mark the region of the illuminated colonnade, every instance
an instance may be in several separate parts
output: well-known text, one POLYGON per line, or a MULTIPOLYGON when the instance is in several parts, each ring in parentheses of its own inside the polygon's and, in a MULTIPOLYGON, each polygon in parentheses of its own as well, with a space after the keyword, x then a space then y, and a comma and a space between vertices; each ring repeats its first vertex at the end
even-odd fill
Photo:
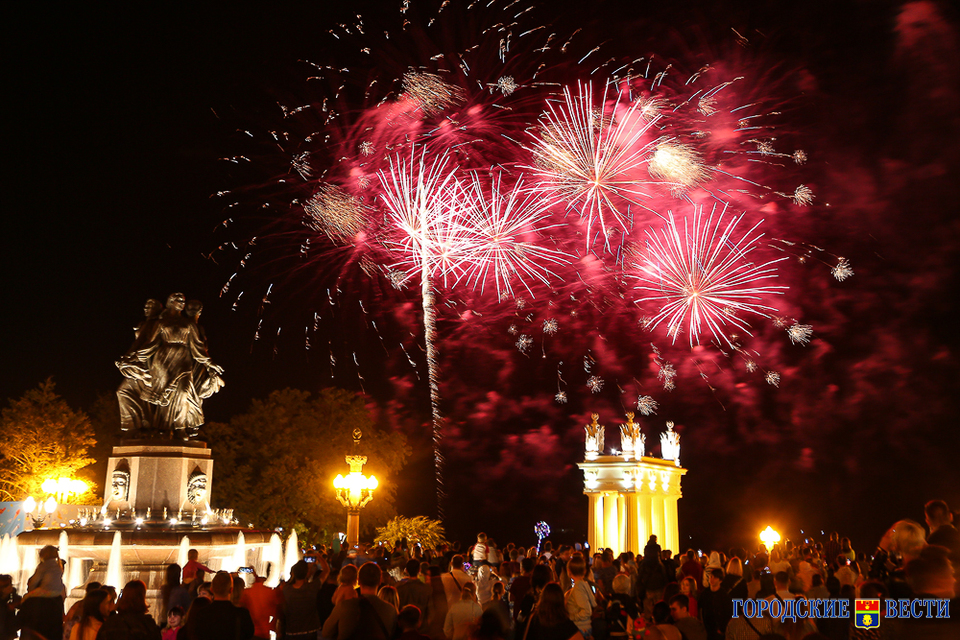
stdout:
POLYGON ((603 426, 597 424, 598 415, 594 413, 593 422, 586 427, 586 460, 578 465, 584 474, 584 492, 589 498, 588 525, 588 539, 591 549, 611 548, 615 555, 625 551, 642 552, 650 535, 656 535, 661 548, 671 550, 676 554, 683 552, 680 548, 677 505, 681 495, 681 478, 687 470, 679 466, 679 436, 668 421, 668 429, 660 438, 664 459, 644 456, 644 438, 630 413, 627 423, 621 426, 621 450, 615 455, 603 455, 603 426))

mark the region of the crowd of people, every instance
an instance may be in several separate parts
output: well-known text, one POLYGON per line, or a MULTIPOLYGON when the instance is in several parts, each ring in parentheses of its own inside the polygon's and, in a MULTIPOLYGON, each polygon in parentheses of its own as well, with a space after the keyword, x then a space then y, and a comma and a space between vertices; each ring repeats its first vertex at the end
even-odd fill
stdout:
POLYGON ((0 640, 18 637, 40 640, 239 640, 261 639, 392 640, 692 640, 934 638, 960 638, 960 611, 956 607, 956 583, 960 560, 960 537, 947 504, 936 499, 925 506, 927 531, 919 523, 901 519, 884 535, 871 555, 855 551, 848 540, 833 533, 824 541, 785 542, 772 548, 713 550, 703 553, 690 549, 676 557, 652 536, 640 554, 602 549, 589 554, 580 544, 554 546, 548 539, 541 548, 501 547, 482 532, 466 551, 456 543, 430 550, 402 540, 394 544, 364 544, 351 548, 313 548, 291 568, 290 577, 276 588, 266 587, 266 577, 251 573, 252 583, 241 573, 213 572, 200 562, 197 551, 191 549, 185 566, 169 565, 159 599, 160 611, 150 612, 146 584, 136 579, 119 591, 95 582, 87 583, 85 596, 65 613, 62 568, 56 547, 45 547, 23 598, 18 597, 9 576, 0 576, 0 640), (857 629, 850 618, 791 619, 733 616, 733 601, 750 598, 785 601, 791 599, 911 598, 916 597, 952 599, 953 619, 888 620, 875 629, 857 629))

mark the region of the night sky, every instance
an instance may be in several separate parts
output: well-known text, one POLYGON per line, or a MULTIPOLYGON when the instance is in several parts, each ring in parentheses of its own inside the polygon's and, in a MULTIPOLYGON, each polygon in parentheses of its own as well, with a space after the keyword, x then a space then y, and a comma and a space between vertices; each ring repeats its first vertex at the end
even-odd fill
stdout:
MULTIPOLYGON (((2 395, 12 399, 52 375, 60 393, 75 407, 89 408, 100 393, 112 393, 121 379, 113 363, 128 347, 145 299, 179 291, 205 302, 203 318, 213 358, 225 368, 226 388, 204 405, 208 420, 226 420, 272 390, 289 386, 312 390, 332 384, 364 392, 381 425, 407 432, 416 452, 401 482, 400 513, 431 513, 427 391, 397 347, 419 345, 415 291, 385 297, 355 277, 342 282, 335 306, 328 303, 329 274, 293 274, 288 255, 257 255, 229 295, 219 296, 239 257, 205 258, 226 241, 287 234, 300 223, 259 210, 255 183, 269 179, 268 168, 217 161, 244 152, 246 129, 260 137, 286 126, 277 103, 293 106, 312 101, 303 59, 342 64, 361 54, 340 51, 326 30, 351 17, 340 2, 249 8, 221 5, 187 9, 18 6, 7 26, 6 294, 2 395), (303 348, 304 319, 318 309, 327 316, 310 352, 303 348), (257 341, 258 303, 270 283, 276 285, 257 341), (230 311, 241 288, 250 304, 230 311), (339 361, 331 376, 327 340, 339 361), (236 198, 210 197, 224 189, 236 190, 236 198), (362 381, 350 360, 357 353, 362 381)), ((771 366, 784 374, 780 389, 719 374, 712 392, 678 356, 681 380, 673 393, 656 392, 660 412, 641 421, 651 447, 667 419, 679 424, 686 475, 680 517, 682 537, 697 547, 745 542, 770 522, 796 538, 800 531, 838 530, 868 552, 887 526, 903 516, 922 521, 922 503, 937 496, 960 508, 957 297, 960 130, 960 56, 956 15, 946 3, 918 2, 904 11, 898 2, 728 2, 602 3, 545 2, 538 14, 563 26, 573 24, 625 57, 656 51, 692 66, 717 60, 761 70, 788 112, 789 128, 811 157, 805 178, 818 198, 795 238, 849 258, 857 275, 842 284, 811 270, 791 275, 790 311, 814 325, 815 341, 803 350, 759 330, 771 366)), ((606 393, 592 396, 569 368, 570 405, 555 405, 556 367, 516 351, 508 311, 498 309, 480 327, 441 317, 444 412, 448 414, 448 526, 462 538, 482 529, 503 540, 530 543, 533 523, 543 518, 571 539, 586 532, 586 503, 576 462, 582 455, 582 428, 593 409, 601 413, 609 448, 626 403, 614 390, 634 375, 615 370, 637 336, 606 318, 610 339, 587 338, 587 319, 562 325, 555 356, 580 360, 587 351, 610 370, 606 393)), ((398 1, 357 5, 364 16, 398 12, 398 1)), ((298 239, 266 245, 296 250, 298 239)))

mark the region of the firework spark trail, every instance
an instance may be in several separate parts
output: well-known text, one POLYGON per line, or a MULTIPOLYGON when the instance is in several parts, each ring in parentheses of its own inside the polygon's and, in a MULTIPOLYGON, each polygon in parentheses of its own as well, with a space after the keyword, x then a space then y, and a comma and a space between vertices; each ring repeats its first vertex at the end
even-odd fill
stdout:
POLYGON ((541 128, 530 149, 534 156, 535 166, 529 168, 538 174, 546 187, 553 190, 573 207, 579 207, 579 213, 586 221, 586 233, 588 248, 591 243, 593 225, 599 222, 601 235, 607 240, 614 225, 628 231, 629 225, 621 210, 621 201, 637 204, 650 195, 641 186, 650 182, 640 179, 642 165, 647 164, 647 156, 655 141, 643 142, 644 137, 659 118, 644 119, 640 100, 617 112, 622 97, 618 91, 611 117, 605 113, 609 84, 605 88, 601 103, 595 107, 592 84, 579 84, 575 95, 569 87, 563 89, 563 101, 549 100, 541 121, 541 128))
POLYGON ((469 257, 465 260, 468 279, 482 291, 487 280, 493 280, 499 300, 515 296, 512 280, 518 280, 527 292, 534 295, 527 278, 546 284, 557 277, 548 265, 560 266, 570 263, 565 255, 558 251, 548 249, 526 239, 530 235, 543 233, 557 226, 543 224, 554 203, 547 194, 535 189, 525 189, 522 177, 509 188, 502 184, 503 173, 497 172, 489 186, 484 185, 479 174, 475 171, 466 185, 462 187, 462 201, 468 206, 464 225, 473 240, 469 248, 469 257))
POLYGON ((636 289, 648 293, 637 302, 653 301, 660 305, 659 311, 652 319, 652 327, 666 321, 669 333, 675 343, 681 328, 686 327, 691 347, 699 343, 701 333, 708 329, 717 340, 733 346, 723 327, 730 324, 750 334, 749 324, 736 313, 741 311, 767 317, 775 308, 762 303, 769 296, 782 293, 788 287, 775 285, 760 285, 760 281, 776 277, 775 264, 786 258, 780 258, 759 264, 749 261, 747 257, 757 246, 763 234, 755 233, 762 221, 757 223, 737 240, 733 237, 743 214, 736 216, 724 227, 723 218, 726 207, 721 210, 714 224, 714 211, 704 220, 703 208, 697 206, 691 222, 685 217, 681 235, 672 211, 660 234, 648 230, 647 257, 636 268, 634 276, 641 280, 636 289))
MULTIPOLYGON (((459 269, 457 262, 461 254, 462 244, 457 244, 457 226, 455 218, 459 209, 451 200, 455 169, 446 154, 431 158, 426 149, 421 149, 417 158, 417 148, 411 147, 409 163, 399 157, 391 158, 389 172, 382 171, 378 174, 382 190, 381 197, 389 217, 402 236, 399 246, 406 254, 408 263, 414 270, 419 266, 425 347, 432 418, 432 434, 438 515, 443 519, 445 491, 443 480, 444 460, 441 449, 443 434, 443 417, 440 411, 439 378, 439 353, 436 347, 437 336, 435 296, 433 280, 434 269, 438 269, 446 284, 448 275, 457 273, 459 269)), ((408 266, 408 277, 412 275, 408 266)))

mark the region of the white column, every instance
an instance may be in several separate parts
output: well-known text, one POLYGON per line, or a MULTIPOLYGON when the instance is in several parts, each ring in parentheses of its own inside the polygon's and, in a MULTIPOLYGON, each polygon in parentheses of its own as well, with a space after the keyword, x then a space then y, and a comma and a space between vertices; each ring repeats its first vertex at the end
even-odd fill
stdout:
POLYGON ((638 541, 639 539, 638 549, 634 552, 638 554, 642 553, 644 547, 649 537, 653 532, 651 529, 651 496, 645 492, 638 494, 638 510, 637 514, 638 530, 638 541))
POLYGON ((638 501, 639 495, 635 492, 631 492, 626 495, 625 505, 626 505, 624 520, 625 520, 625 551, 632 551, 636 554, 642 550, 642 545, 639 544, 639 516, 638 501))
POLYGON ((618 532, 617 541, 618 543, 617 554, 621 553, 627 550, 627 520, 626 498, 623 493, 619 493, 617 497, 618 513, 618 532))
POLYGON ((651 535, 656 535, 661 548, 665 540, 664 517, 664 501, 662 495, 653 495, 651 498, 651 516, 650 521, 651 535))
POLYGON ((674 556, 681 554, 682 552, 679 547, 678 512, 678 496, 674 495, 669 495, 664 497, 664 520, 665 538, 662 544, 662 549, 669 549, 673 551, 674 556))
POLYGON ((588 501, 588 536, 587 541, 591 548, 596 548, 598 539, 597 532, 597 520, 596 516, 597 512, 598 502, 600 498, 599 494, 593 493, 587 493, 588 501))
POLYGON ((619 533, 617 503, 617 493, 608 493, 604 495, 604 537, 603 546, 612 549, 615 557, 619 554, 619 533))

